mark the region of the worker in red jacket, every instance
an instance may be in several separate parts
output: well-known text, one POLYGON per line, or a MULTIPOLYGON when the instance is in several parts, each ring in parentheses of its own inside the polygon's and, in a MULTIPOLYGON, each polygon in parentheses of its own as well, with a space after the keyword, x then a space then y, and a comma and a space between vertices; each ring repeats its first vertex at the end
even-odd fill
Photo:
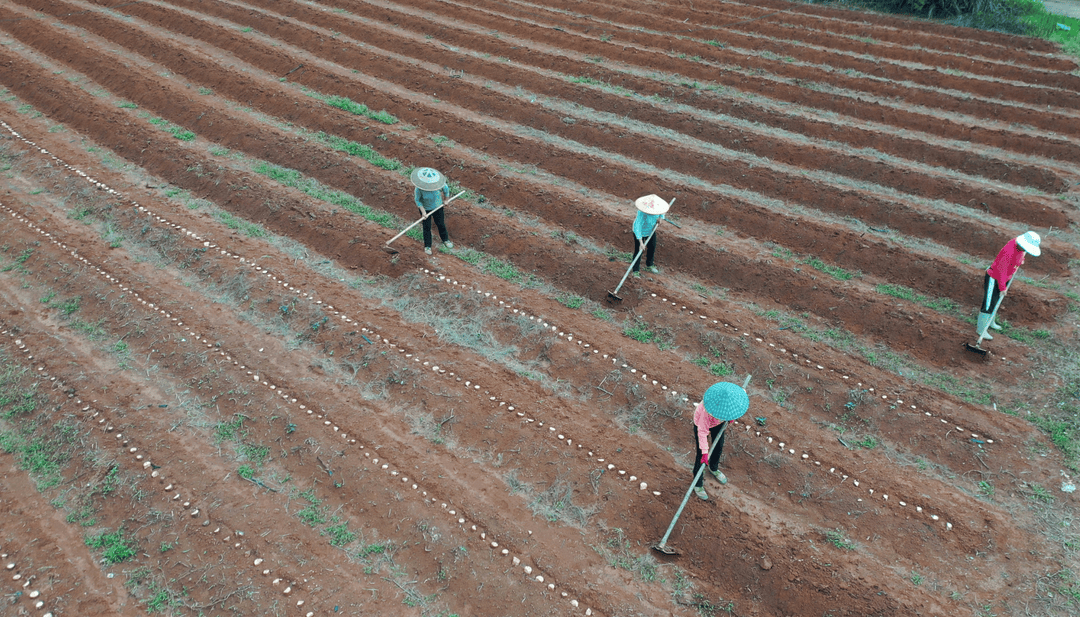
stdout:
POLYGON ((994 338, 986 332, 988 327, 997 330, 1002 329, 993 318, 996 309, 1004 297, 1010 281, 1024 262, 1026 253, 1036 257, 1041 254, 1040 245, 1041 239, 1038 233, 1029 231, 1008 242, 1000 251, 986 272, 984 280, 984 293, 977 324, 977 333, 980 337, 988 339, 994 338))

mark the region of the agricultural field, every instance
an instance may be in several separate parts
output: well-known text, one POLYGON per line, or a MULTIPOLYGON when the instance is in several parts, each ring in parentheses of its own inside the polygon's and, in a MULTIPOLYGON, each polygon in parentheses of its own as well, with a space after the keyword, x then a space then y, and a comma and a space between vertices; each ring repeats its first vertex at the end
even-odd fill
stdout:
POLYGON ((0 615, 100 615, 707 616, 1076 615, 1080 610, 1080 524, 1075 489, 1080 453, 1080 64, 1046 41, 780 0, 531 1, 326 0, 9 0, 0 11, 0 615), (667 541, 680 555, 653 552, 691 485, 693 406, 712 383, 749 376, 750 411, 730 427, 722 466, 729 484, 706 477, 707 502, 692 496, 667 541), (1006 300, 987 357, 969 352, 984 269, 1008 239, 1030 229, 1043 235, 1042 256, 1028 258, 1006 300), (463 196, 446 208, 452 243, 425 256, 418 228, 385 247, 417 215, 408 174, 421 165, 440 169, 463 196), (675 204, 659 231, 658 273, 644 272, 610 297, 631 260, 634 199, 654 193, 675 204))

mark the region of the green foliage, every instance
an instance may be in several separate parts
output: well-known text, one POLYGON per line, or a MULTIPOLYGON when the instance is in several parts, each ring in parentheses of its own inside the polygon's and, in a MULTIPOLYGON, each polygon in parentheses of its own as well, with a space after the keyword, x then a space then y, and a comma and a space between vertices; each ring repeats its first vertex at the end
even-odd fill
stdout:
POLYGON ((138 107, 138 105, 132 102, 126 101, 122 101, 116 105, 121 108, 125 108, 134 109, 138 107))
POLYGON ((29 375, 29 370, 8 364, 0 375, 0 410, 3 418, 8 419, 28 415, 36 410, 37 402, 36 383, 26 387, 20 382, 21 378, 29 375))
POLYGON ((192 141, 197 137, 194 133, 186 130, 162 118, 149 118, 148 121, 152 124, 160 127, 171 134, 176 138, 182 141, 192 141))
POLYGON ((299 494, 309 503, 306 507, 298 511, 296 515, 302 522, 312 527, 326 522, 324 508, 321 506, 322 502, 315 494, 313 488, 299 494))
POLYGON ((633 339, 643 343, 648 343, 653 341, 656 335, 649 327, 647 323, 639 321, 627 325, 624 329, 623 334, 633 339))
POLYGON ((120 485, 119 470, 118 466, 112 465, 95 491, 105 497, 107 497, 118 489, 120 485))
POLYGON ((560 303, 569 308, 574 309, 580 308, 584 304, 584 299, 579 296, 567 294, 559 296, 557 299, 560 303))
POLYGON ((389 548, 387 544, 371 544, 364 548, 358 553, 361 558, 373 555, 384 554, 389 548))
POLYGON ((857 275, 849 272, 838 266, 827 264, 817 257, 812 257, 805 260, 805 263, 818 270, 830 275, 839 280, 849 280, 857 275))
POLYGON ((712 364, 709 368, 709 371, 715 376, 722 377, 734 374, 734 369, 729 364, 722 362, 712 364))
POLYGON ((7 272, 12 270, 19 266, 22 266, 29 258, 33 254, 34 250, 33 248, 27 248, 15 258, 14 263, 8 266, 3 268, 0 272, 7 272))
POLYGON ((944 19, 954 25, 1038 37, 1059 43, 1067 53, 1080 56, 1080 20, 1050 13, 1042 2, 1035 0, 856 0, 857 3, 875 10, 892 13, 911 14, 923 17, 944 19), (1068 29, 1061 29, 1058 24, 1065 25, 1068 29))
POLYGON ((157 591, 157 593, 148 599, 146 603, 146 609, 148 613, 152 613, 166 610, 170 600, 168 591, 164 589, 161 590, 157 591))
POLYGON ((11 430, 0 433, 0 448, 5 452, 16 456, 19 468, 33 475, 40 491, 60 484, 63 480, 60 471, 69 460, 78 432, 72 425, 56 424, 48 435, 38 434, 38 428, 34 423, 24 425, 19 431, 11 430))
POLYGON ((269 447, 253 444, 245 444, 240 445, 239 450, 243 456, 261 466, 269 454, 269 447))
POLYGON ((472 265, 478 265, 484 256, 484 253, 471 249, 465 249, 457 252, 456 256, 460 259, 472 265))
POLYGON ((375 120, 384 124, 391 125, 395 124, 400 121, 391 114, 385 111, 373 112, 365 104, 357 103, 346 97, 334 96, 324 96, 311 92, 307 92, 308 95, 318 99, 333 107, 358 115, 364 116, 375 120))
POLYGON ((354 142, 320 131, 316 136, 316 140, 335 149, 363 159, 382 169, 393 171, 402 167, 401 163, 394 159, 386 158, 368 146, 354 142))
POLYGON ((879 444, 876 439, 872 436, 867 436, 861 440, 853 442, 853 445, 866 449, 871 449, 875 447, 879 444))
POLYGON ((343 208, 387 228, 393 228, 398 227, 395 217, 388 213, 376 210, 367 206, 351 195, 331 189, 312 179, 306 178, 298 171, 265 163, 259 163, 254 167, 253 171, 272 179, 288 187, 297 189, 312 197, 343 208))
POLYGON ((838 548, 849 550, 854 550, 857 546, 847 539, 845 534, 840 529, 827 531, 825 535, 828 542, 838 548))
POLYGON ((102 556, 108 564, 121 563, 134 557, 136 553, 135 548, 126 541, 123 536, 123 527, 112 533, 105 532, 92 536, 88 536, 85 541, 88 547, 102 550, 102 556))
POLYGON ((268 233, 259 225, 237 217, 230 213, 225 211, 218 211, 215 215, 221 222, 231 229, 241 230, 249 237, 265 237, 268 233))
POLYGON ((1046 489, 1040 485, 1036 484, 1031 484, 1029 487, 1031 491, 1030 499, 1047 504, 1053 503, 1055 499, 1053 495, 1046 489))
POLYGON ((511 282, 518 282, 522 277, 521 273, 516 269, 512 263, 502 261, 492 257, 484 266, 484 271, 495 275, 511 282))
POLYGON ((922 305, 942 313, 951 313, 956 311, 958 307, 956 303, 950 299, 946 298, 932 298, 918 294, 915 290, 900 285, 884 284, 880 284, 875 288, 878 292, 922 305))
POLYGON ((244 429, 244 416, 237 414, 232 420, 220 422, 215 426, 214 435, 215 433, 215 443, 219 444, 224 441, 240 441, 246 433, 244 429))
POLYGON ((237 474, 242 478, 250 480, 255 477, 255 471, 251 466, 247 465, 242 465, 237 470, 237 474))
POLYGON ((320 532, 320 535, 326 536, 330 536, 330 545, 337 547, 342 547, 347 545, 356 539, 357 534, 349 531, 347 523, 341 523, 341 524, 329 526, 320 532))

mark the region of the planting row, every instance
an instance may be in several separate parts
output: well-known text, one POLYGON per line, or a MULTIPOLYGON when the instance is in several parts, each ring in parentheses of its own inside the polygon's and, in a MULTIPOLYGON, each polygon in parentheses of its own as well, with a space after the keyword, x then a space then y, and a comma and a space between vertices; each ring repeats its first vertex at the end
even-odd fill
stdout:
POLYGON ((895 497, 894 496, 894 498, 895 498, 895 497))
MULTIPOLYGON (((214 186, 216 191, 221 191, 222 182, 220 177, 213 180, 206 178, 206 174, 193 174, 194 177, 185 178, 180 186, 190 187, 196 190, 205 190, 205 187, 214 186), (201 175, 205 177, 196 177, 201 175)), ((545 265, 550 262, 550 267, 545 267, 540 270, 549 270, 563 273, 561 278, 566 278, 565 274, 566 270, 561 267, 556 268, 556 262, 548 260, 545 260, 545 265)), ((685 264, 692 265, 696 263, 698 267, 687 268, 691 270, 702 270, 699 264, 705 263, 700 259, 687 258, 689 259, 684 259, 679 262, 681 264, 685 264)), ((683 251, 683 255, 691 255, 691 257, 697 257, 697 253, 701 252, 702 247, 692 246, 683 251)), ((297 225, 291 224, 288 226, 293 230, 291 235, 295 236, 297 232, 307 236, 306 230, 302 228, 297 229, 297 225)), ((489 227, 494 223, 492 223, 467 225, 469 229, 483 229, 489 227)), ((291 218, 291 215, 282 216, 283 212, 277 215, 271 215, 275 218, 280 218, 282 219, 291 218)), ((528 238, 525 238, 521 241, 531 244, 538 244, 537 240, 532 240, 528 238)), ((470 212, 465 214, 465 222, 468 224, 470 219, 474 213, 470 212)), ((708 274, 712 277, 716 277, 716 269, 709 269, 708 274)), ((566 266, 567 259, 561 259, 558 265, 561 266, 566 266)), ((1041 304, 1041 309, 1049 308, 1053 309, 1053 305, 1041 304)), ((208 159, 205 166, 209 167, 216 164, 208 159)), ((263 217, 267 215, 264 209, 260 214, 255 216, 263 217)), ((149 138, 160 142, 160 138, 155 135, 149 138)), ((325 230, 311 230, 319 235, 323 235, 321 232, 325 230)), ((588 220, 587 212, 582 212, 584 220, 588 220)), ((721 253, 719 257, 727 257, 731 254, 721 253)), ((721 284, 728 283, 729 285, 731 281, 720 281, 716 281, 721 284)), ((598 287, 605 283, 602 281, 596 281, 598 287)), ((579 280, 577 284, 587 283, 590 281, 581 281, 579 280)), ((619 275, 613 273, 609 276, 615 278, 619 275)), ((336 171, 332 173, 348 176, 348 174, 339 174, 341 173, 336 171)), ((481 218, 491 218, 491 217, 481 214, 481 218)), ((675 247, 676 249, 683 243, 679 242, 675 247)), ((581 269, 586 269, 590 267, 583 265, 581 269)), ((325 235, 321 242, 326 243, 325 235)), ((941 357, 945 354, 937 354, 937 357, 941 357)), ((479 236, 478 232, 473 232, 471 235, 475 234, 479 236)), ((596 225, 596 221, 592 221, 592 225, 596 225)), ((737 267, 732 269, 737 271, 741 268, 737 268, 737 267)), ((557 278, 555 282, 562 282, 557 278)), ((369 262, 375 260, 374 256, 369 262)), ((223 186, 227 186, 232 183, 228 183, 223 186)), ((522 264, 527 267, 530 264, 522 264)), ((594 264, 591 268, 596 269, 594 264)), ((243 212, 237 212, 243 214, 248 214, 243 212)), ((139 131, 145 133, 148 131, 139 131)), ((755 279, 746 279, 749 280, 757 280, 755 279)), ((466 235, 470 232, 466 231, 466 235)), ((468 235, 465 239, 469 239, 468 235)), ((395 268, 391 267, 391 271, 395 268)), ((1021 302, 1023 302, 1023 298, 1021 298, 1021 302)), ((119 113, 118 111, 112 113, 119 113)), ((349 237, 353 237, 351 234, 349 237)), ((1038 305, 1033 305, 1034 306, 1040 306, 1038 305)), ((323 157, 324 161, 325 157, 323 157)))

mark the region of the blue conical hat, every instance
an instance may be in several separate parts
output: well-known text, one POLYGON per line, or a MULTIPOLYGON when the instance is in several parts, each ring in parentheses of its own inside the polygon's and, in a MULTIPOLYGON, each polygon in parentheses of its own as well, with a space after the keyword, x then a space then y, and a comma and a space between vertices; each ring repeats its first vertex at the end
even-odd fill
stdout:
POLYGON ((718 420, 725 421, 735 420, 745 414, 749 406, 749 400, 748 395, 744 389, 736 384, 728 382, 719 382, 708 388, 703 397, 703 404, 707 413, 718 420))

